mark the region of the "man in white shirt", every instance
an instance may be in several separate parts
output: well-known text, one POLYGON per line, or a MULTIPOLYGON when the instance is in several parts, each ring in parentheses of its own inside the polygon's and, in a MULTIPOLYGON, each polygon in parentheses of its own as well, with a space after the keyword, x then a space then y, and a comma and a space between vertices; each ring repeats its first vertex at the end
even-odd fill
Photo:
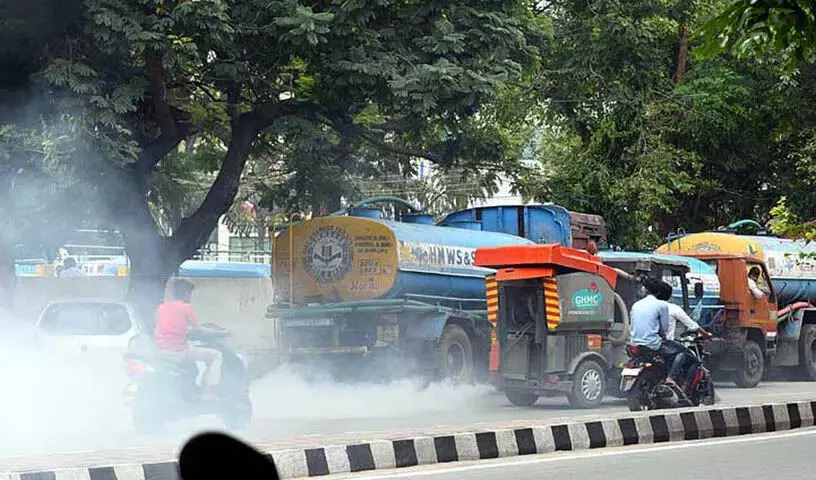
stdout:
POLYGON ((671 339, 676 339, 676 327, 678 322, 682 323, 686 328, 687 331, 695 331, 700 329, 700 327, 685 311, 682 307, 669 301, 667 301, 670 319, 669 326, 666 333, 666 338, 671 339))
POLYGON ((760 276, 761 272, 759 267, 754 266, 749 270, 748 279, 748 284, 749 290, 756 300, 763 298, 765 296, 765 292, 758 288, 757 283, 760 276))
MULTIPOLYGON (((672 294, 672 288, 668 284, 665 288, 658 292, 657 299, 667 304, 670 320, 665 333, 666 339, 674 341, 676 337, 676 330, 677 322, 683 323, 687 330, 694 331, 700 331, 707 336, 709 334, 703 329, 693 320, 688 316, 682 307, 670 301, 672 294)), ((693 368, 693 358, 682 352, 678 357, 679 366, 675 367, 675 375, 679 376, 682 371, 686 373, 681 378, 686 385, 690 384, 692 380, 693 368)))

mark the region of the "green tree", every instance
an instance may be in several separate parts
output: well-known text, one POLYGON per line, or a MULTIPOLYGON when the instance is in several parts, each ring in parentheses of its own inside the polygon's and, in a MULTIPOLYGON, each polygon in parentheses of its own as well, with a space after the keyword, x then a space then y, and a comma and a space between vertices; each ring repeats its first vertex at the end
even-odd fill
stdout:
MULTIPOLYGON (((190 257, 205 241, 235 199, 245 165, 257 149, 285 150, 305 123, 324 138, 313 153, 335 152, 324 160, 306 154, 293 160, 322 176, 327 167, 345 169, 343 159, 362 148, 407 156, 423 156, 443 165, 455 163, 458 158, 495 158, 496 144, 491 136, 468 134, 480 131, 477 119, 506 83, 522 79, 525 69, 534 64, 540 34, 528 2, 393 2, 382 0, 311 1, 221 0, 84 0, 80 28, 64 35, 64 41, 50 49, 48 63, 37 77, 48 84, 58 112, 65 112, 78 135, 96 151, 95 158, 83 159, 84 176, 109 203, 110 213, 123 231, 132 265, 130 296, 147 313, 161 295, 164 282, 182 260, 190 257), (163 237, 148 202, 157 175, 176 166, 178 145, 193 137, 192 152, 205 151, 212 164, 201 168, 215 177, 199 206, 182 218, 169 237, 163 237)), ((298 148, 313 145, 309 139, 299 139, 298 148)))
POLYGON ((801 223, 801 218, 811 215, 816 204, 809 193, 811 180, 816 172, 816 131, 809 113, 813 106, 816 67, 812 62, 816 39, 816 17, 812 1, 796 0, 781 0, 754 2, 743 0, 727 5, 706 25, 700 35, 703 42, 701 52, 706 58, 726 52, 751 60, 764 60, 770 55, 779 59, 790 75, 783 78, 793 87, 784 105, 788 107, 788 122, 780 133, 779 144, 787 153, 787 161, 784 165, 785 178, 791 190, 778 192, 777 198, 782 197, 771 211, 773 230, 779 234, 812 240, 816 234, 816 227, 813 222, 801 223))
POLYGON ((754 56, 766 53, 785 53, 789 66, 795 67, 798 62, 802 62, 813 54, 816 47, 816 14, 812 0, 768 0, 764 1, 738 0, 728 4, 720 3, 723 7, 717 15, 707 23, 700 33, 703 44, 701 53, 710 56, 729 51, 741 56, 754 56))
POLYGON ((558 3, 552 11, 556 42, 539 78, 542 100, 551 119, 540 134, 540 170, 522 180, 528 196, 563 203, 567 208, 605 215, 614 242, 636 249, 653 246, 666 234, 680 227, 692 231, 715 227, 742 218, 767 219, 767 213, 780 195, 788 195, 791 206, 801 212, 813 207, 816 197, 803 187, 814 165, 806 147, 812 143, 812 120, 808 118, 809 105, 814 105, 813 83, 807 70, 795 78, 785 75, 785 57, 765 55, 758 62, 726 55, 700 56, 699 33, 727 2, 715 1, 647 1, 625 2, 613 1, 558 3))
POLYGON ((691 189, 692 185, 683 165, 689 161, 688 156, 666 140, 652 125, 655 106, 665 101, 673 90, 678 62, 677 51, 684 24, 689 18, 687 2, 625 1, 608 0, 595 2, 554 2, 548 13, 552 19, 554 41, 551 50, 543 58, 542 73, 537 81, 547 116, 547 127, 541 130, 540 152, 541 170, 522 181, 526 195, 533 198, 558 202, 570 209, 605 215, 609 223, 610 235, 619 244, 630 247, 640 247, 657 240, 655 229, 659 219, 678 206, 677 197, 691 189))

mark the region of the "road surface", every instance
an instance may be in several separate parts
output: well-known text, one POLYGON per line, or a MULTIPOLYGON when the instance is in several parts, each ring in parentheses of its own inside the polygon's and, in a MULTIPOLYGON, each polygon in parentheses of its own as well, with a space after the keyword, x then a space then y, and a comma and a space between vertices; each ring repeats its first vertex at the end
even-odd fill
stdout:
MULTIPOLYGON (((478 428, 496 424, 514 423, 524 425, 572 421, 580 418, 601 417, 627 413, 624 400, 609 398, 601 408, 586 410, 571 409, 564 398, 544 398, 531 408, 513 407, 503 395, 486 386, 466 387, 435 385, 423 390, 409 382, 387 385, 368 385, 308 384, 292 376, 282 375, 262 379, 252 389, 255 417, 249 429, 234 434, 253 442, 282 442, 318 435, 354 435, 365 438, 478 428)), ((82 403, 75 398, 67 406, 62 398, 53 398, 53 411, 27 412, 33 423, 17 422, 14 435, 6 435, 0 442, 0 457, 73 451, 81 451, 179 444, 195 432, 207 429, 224 429, 223 424, 215 418, 202 417, 182 422, 158 436, 141 435, 132 428, 129 408, 124 406, 94 405, 93 390, 85 392, 82 403), (41 420, 47 412, 50 422, 41 420)), ((726 384, 717 391, 723 405, 816 399, 816 391, 811 383, 762 383, 756 389, 739 389, 726 384)))
MULTIPOLYGON (((309 384, 290 374, 278 372, 256 383, 252 391, 256 416, 249 430, 234 434, 264 449, 279 449, 349 443, 372 439, 397 438, 416 435, 487 429, 497 425, 506 428, 573 421, 590 418, 605 418, 628 414, 624 401, 610 398, 601 408, 590 410, 572 410, 562 398, 543 399, 533 408, 512 407, 503 395, 487 387, 460 387, 434 385, 425 390, 409 382, 386 385, 370 385, 309 384)), ((129 409, 83 408, 81 416, 76 398, 69 409, 65 409, 62 416, 52 412, 49 418, 63 418, 62 422, 28 422, 39 417, 39 412, 27 412, 26 421, 17 421, 15 431, 0 439, 0 463, 11 469, 47 466, 67 466, 138 461, 165 461, 173 458, 184 441, 197 432, 209 429, 224 430, 218 419, 202 418, 181 423, 171 430, 158 436, 140 435, 132 429, 129 409)), ((718 390, 722 405, 731 405, 816 399, 816 391, 811 383, 765 383, 754 389, 740 389, 726 385, 718 390)), ((91 390, 84 398, 90 403, 95 392, 91 390)), ((53 405, 63 402, 64 398, 56 398, 53 405)))
POLYGON ((802 430, 713 440, 691 441, 672 444, 624 447, 574 453, 552 454, 419 467, 363 474, 339 475, 324 477, 329 480, 348 479, 393 479, 410 478, 414 480, 492 480, 499 478, 518 480, 538 480, 548 478, 563 480, 596 480, 650 478, 665 480, 751 480, 765 475, 776 480, 799 480, 808 477, 816 468, 816 458, 813 447, 816 436, 816 428, 802 430))

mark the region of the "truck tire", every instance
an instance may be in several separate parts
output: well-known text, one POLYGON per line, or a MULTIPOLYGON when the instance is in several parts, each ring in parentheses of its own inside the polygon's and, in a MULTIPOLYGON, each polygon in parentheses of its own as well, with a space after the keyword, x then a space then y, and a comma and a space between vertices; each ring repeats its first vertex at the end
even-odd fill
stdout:
POLYGON ((754 388, 760 383, 764 375, 765 366, 764 355, 760 346, 754 340, 747 340, 743 347, 743 364, 742 369, 734 373, 734 381, 737 386, 741 388, 754 388))
POLYGON ((467 333, 461 326, 454 324, 449 324, 445 328, 438 343, 437 367, 442 379, 450 379, 456 383, 472 383, 474 376, 474 368, 472 343, 467 333))
POLYGON ((527 407, 531 406, 536 403, 538 399, 538 395, 526 392, 510 391, 505 391, 505 395, 508 400, 515 406, 523 407, 527 407))
POLYGON ((586 409, 599 407, 603 400, 606 390, 606 373, 599 363, 594 360, 586 360, 579 365, 574 374, 572 387, 568 397, 569 404, 574 408, 586 409))
POLYGON ((816 381, 816 325, 803 325, 800 337, 799 351, 800 355, 800 364, 799 368, 803 379, 811 381, 816 381))

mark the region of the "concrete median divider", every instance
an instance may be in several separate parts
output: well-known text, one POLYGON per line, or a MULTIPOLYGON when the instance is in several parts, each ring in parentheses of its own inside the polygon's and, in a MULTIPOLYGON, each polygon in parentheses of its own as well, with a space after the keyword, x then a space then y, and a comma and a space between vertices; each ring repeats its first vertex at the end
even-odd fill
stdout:
MULTIPOLYGON (((737 436, 813 427, 816 414, 816 401, 797 402, 701 409, 688 409, 638 413, 619 418, 485 431, 452 433, 448 435, 420 436, 409 438, 376 440, 353 444, 322 446, 265 452, 275 463, 281 478, 287 479, 402 468, 414 466, 591 449, 737 436)), ((31 472, 0 473, 0 480, 178 480, 177 465, 173 460, 163 463, 110 465, 31 472)))

